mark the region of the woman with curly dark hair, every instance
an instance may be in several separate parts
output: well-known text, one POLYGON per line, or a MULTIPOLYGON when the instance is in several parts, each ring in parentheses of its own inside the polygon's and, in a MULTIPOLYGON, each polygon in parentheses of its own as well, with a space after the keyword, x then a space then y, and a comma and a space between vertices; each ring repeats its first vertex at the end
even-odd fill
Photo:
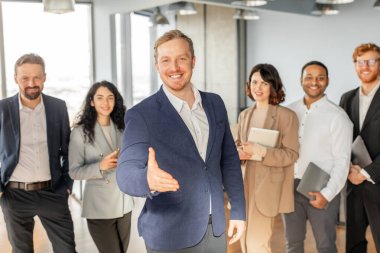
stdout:
POLYGON ((242 253, 272 253, 270 245, 274 222, 274 218, 277 214, 292 212, 294 208, 293 180, 294 176, 294 164, 298 158, 299 147, 298 136, 298 119, 295 113, 279 104, 284 101, 285 95, 281 79, 276 69, 271 64, 258 64, 252 69, 246 84, 247 96, 253 100, 254 104, 240 113, 238 123, 238 132, 235 141, 244 172, 244 186, 246 201, 246 232, 241 238, 242 253), (273 130, 278 134, 276 143, 271 146, 265 146, 253 141, 254 136, 249 136, 252 128, 259 128, 273 130))
POLYGON ((130 235, 131 221, 131 213, 133 206, 133 201, 131 197, 121 192, 118 187, 116 182, 115 171, 122 138, 122 132, 124 129, 124 121, 125 107, 123 103, 123 98, 115 86, 111 82, 103 81, 92 85, 86 97, 83 110, 78 114, 77 119, 71 134, 69 148, 69 173, 72 179, 81 180, 86 180, 83 196, 82 216, 86 218, 89 231, 100 253, 113 252, 117 253, 126 252, 128 247, 130 235))

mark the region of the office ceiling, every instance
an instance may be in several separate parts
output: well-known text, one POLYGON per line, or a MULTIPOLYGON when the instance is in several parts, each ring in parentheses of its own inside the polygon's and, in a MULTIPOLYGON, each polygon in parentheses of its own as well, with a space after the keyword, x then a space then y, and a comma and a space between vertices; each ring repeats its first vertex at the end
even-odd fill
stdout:
MULTIPOLYGON (((257 7, 252 8, 257 10, 264 9, 276 11, 287 12, 307 15, 311 15, 310 13, 314 6, 316 0, 268 0, 268 4, 263 6, 257 7)), ((218 5, 228 7, 237 8, 237 6, 230 3, 234 0, 195 0, 192 2, 200 3, 218 5)), ((363 0, 356 0, 360 2, 366 2, 363 0)))

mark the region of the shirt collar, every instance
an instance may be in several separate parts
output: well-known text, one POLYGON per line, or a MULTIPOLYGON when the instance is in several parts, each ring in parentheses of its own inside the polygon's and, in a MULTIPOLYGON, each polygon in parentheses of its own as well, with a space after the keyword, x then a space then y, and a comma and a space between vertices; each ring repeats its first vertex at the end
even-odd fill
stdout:
POLYGON ((26 110, 39 112, 40 111, 44 108, 43 97, 44 96, 40 95, 41 97, 41 99, 39 103, 34 109, 29 108, 23 105, 21 101, 21 97, 20 92, 18 96, 19 107, 19 111, 26 110))
MULTIPOLYGON (((187 105, 187 102, 181 99, 174 95, 167 89, 165 85, 163 85, 163 90, 169 101, 173 106, 178 113, 180 113, 183 107, 183 106, 187 105)), ((201 109, 202 107, 202 101, 199 90, 192 85, 192 89, 195 99, 193 106, 194 107, 190 109, 193 110, 197 109, 198 105, 201 109)))
MULTIPOLYGON (((310 105, 310 109, 309 110, 320 107, 320 106, 328 100, 327 97, 326 93, 324 96, 315 102, 310 105)), ((305 103, 304 102, 304 98, 302 101, 305 107, 306 107, 305 103)))
POLYGON ((374 97, 375 93, 376 93, 380 86, 380 81, 371 91, 368 95, 365 95, 362 90, 362 87, 360 87, 360 89, 358 90, 360 90, 359 94, 361 97, 365 97, 370 98, 374 97))

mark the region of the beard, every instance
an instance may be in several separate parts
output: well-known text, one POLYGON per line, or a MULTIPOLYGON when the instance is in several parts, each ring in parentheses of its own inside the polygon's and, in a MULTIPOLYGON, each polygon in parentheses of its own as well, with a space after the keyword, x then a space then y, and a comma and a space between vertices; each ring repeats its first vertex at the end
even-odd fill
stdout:
POLYGON ((371 83, 376 81, 377 79, 378 81, 379 76, 379 72, 377 71, 372 72, 370 75, 365 75, 360 72, 359 71, 359 75, 358 75, 360 80, 364 83, 371 83))
POLYGON ((29 87, 25 89, 24 95, 27 99, 32 100, 34 100, 38 98, 41 94, 41 89, 38 87, 29 87))

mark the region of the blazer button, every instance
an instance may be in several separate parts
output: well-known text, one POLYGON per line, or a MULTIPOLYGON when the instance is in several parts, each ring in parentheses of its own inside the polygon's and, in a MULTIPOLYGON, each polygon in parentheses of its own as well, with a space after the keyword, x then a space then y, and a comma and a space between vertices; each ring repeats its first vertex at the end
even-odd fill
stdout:
POLYGON ((207 168, 207 166, 204 166, 205 171, 207 168))

